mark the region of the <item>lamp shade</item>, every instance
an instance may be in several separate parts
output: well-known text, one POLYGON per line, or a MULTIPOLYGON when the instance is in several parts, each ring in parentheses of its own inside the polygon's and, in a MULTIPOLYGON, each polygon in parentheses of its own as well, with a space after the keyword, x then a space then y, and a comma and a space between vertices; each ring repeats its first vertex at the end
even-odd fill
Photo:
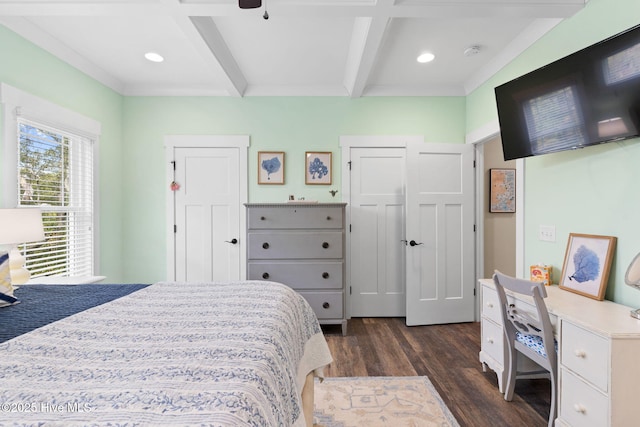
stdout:
POLYGON ((41 209, 37 208, 15 208, 13 209, 0 209, 0 244, 19 244, 29 242, 41 241, 45 239, 41 209))

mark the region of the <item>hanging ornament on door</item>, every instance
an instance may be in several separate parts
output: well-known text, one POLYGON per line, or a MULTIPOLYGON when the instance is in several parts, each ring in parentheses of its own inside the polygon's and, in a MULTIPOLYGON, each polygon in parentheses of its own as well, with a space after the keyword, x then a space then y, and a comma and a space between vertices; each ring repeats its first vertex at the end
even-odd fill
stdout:
POLYGON ((180 183, 179 185, 176 181, 172 181, 170 185, 171 192, 172 191, 178 191, 180 188, 180 183))

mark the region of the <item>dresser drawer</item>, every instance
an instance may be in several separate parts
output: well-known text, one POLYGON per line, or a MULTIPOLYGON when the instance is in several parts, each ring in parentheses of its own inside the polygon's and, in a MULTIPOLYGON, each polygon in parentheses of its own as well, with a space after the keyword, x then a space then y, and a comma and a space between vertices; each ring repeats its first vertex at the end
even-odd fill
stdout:
POLYGON ((600 427, 608 425, 609 416, 608 413, 608 400, 607 396, 601 393, 591 386, 565 369, 561 369, 560 373, 561 377, 560 382, 562 385, 560 389, 560 418, 572 426, 581 427, 600 427))
POLYGON ((609 361, 609 347, 607 339, 586 330, 567 321, 562 321, 561 358, 561 364, 570 369, 583 378, 592 383, 605 393, 608 393, 609 361))
POLYGON ((498 297, 496 289, 489 288, 483 285, 482 290, 482 299, 483 303, 482 310, 482 316, 490 319, 496 323, 502 326, 502 319, 498 297))
POLYGON ((482 341, 481 346, 482 350, 495 360, 500 362, 506 364, 506 357, 509 357, 505 354, 504 345, 504 334, 502 326, 494 323, 487 319, 482 319, 481 324, 481 331, 482 341))
POLYGON ((248 261, 248 280, 268 280, 283 283, 296 289, 343 289, 343 262, 303 262, 271 261, 248 261))
POLYGON ((343 257, 343 235, 342 231, 328 232, 284 232, 272 232, 268 233, 250 232, 248 235, 248 256, 250 260, 259 259, 309 259, 313 258, 332 259, 339 259, 343 257))
POLYGON ((268 207, 258 207, 250 209, 248 213, 248 223, 249 229, 343 229, 343 212, 342 207, 325 207, 319 208, 299 206, 289 206, 284 208, 268 207))
POLYGON ((313 309, 319 320, 326 319, 334 319, 343 317, 343 296, 342 292, 299 292, 308 302, 313 309))

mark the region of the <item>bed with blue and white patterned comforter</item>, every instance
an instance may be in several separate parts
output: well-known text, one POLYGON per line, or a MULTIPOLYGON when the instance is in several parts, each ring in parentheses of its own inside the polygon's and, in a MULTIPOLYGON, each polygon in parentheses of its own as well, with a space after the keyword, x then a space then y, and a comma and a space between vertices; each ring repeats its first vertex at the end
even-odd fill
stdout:
POLYGON ((86 310, 0 344, 0 425, 124 425, 301 426, 305 424, 300 396, 308 373, 321 374, 322 368, 331 362, 331 356, 314 312, 300 295, 286 286, 272 282, 246 281, 234 283, 157 283, 108 303, 86 310))

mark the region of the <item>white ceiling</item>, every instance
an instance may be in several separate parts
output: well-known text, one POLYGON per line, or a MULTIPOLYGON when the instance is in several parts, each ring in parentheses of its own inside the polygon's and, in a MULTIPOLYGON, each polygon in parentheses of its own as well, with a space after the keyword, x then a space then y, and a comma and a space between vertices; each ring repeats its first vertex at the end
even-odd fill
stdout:
POLYGON ((409 96, 466 95, 561 21, 583 8, 587 0, 266 0, 260 9, 240 10, 236 0, 22 0, 16 1, 0 0, 0 23, 123 95, 306 96, 409 96), (416 56, 430 50, 437 58, 429 64, 417 64, 416 56), (164 56, 163 63, 150 63, 142 55, 152 50, 164 56), (481 53, 465 57, 464 49, 476 45, 481 53), (269 20, 263 19, 266 4, 269 20))

